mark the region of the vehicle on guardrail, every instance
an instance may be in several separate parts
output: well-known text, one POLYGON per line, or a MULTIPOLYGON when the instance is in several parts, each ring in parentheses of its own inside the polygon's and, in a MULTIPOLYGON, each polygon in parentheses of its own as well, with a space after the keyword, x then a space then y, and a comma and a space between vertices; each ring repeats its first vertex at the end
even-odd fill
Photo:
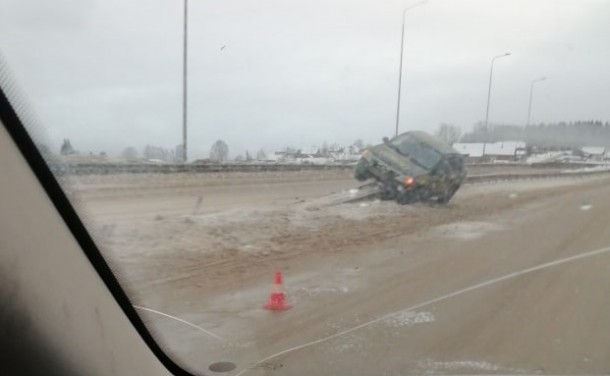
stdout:
POLYGON ((417 201, 435 200, 440 203, 448 203, 464 181, 466 174, 463 158, 458 151, 439 139, 421 131, 409 131, 390 139, 384 136, 383 143, 366 149, 356 167, 354 175, 357 180, 362 181, 369 179, 376 179, 381 185, 381 198, 386 199, 394 199, 401 204, 411 203, 417 201))

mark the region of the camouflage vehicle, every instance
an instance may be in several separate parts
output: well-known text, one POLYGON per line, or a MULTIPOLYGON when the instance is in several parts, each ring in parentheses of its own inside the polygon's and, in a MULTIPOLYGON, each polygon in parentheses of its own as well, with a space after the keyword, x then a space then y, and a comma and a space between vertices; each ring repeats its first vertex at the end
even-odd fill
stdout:
POLYGON ((383 199, 394 199, 399 203, 403 204, 434 199, 440 203, 447 203, 459 188, 463 182, 466 176, 463 159, 460 153, 444 142, 424 132, 418 131, 408 131, 390 140, 384 136, 383 143, 366 149, 357 165, 355 172, 355 178, 361 182, 371 178, 379 182, 382 190, 381 195, 383 199))

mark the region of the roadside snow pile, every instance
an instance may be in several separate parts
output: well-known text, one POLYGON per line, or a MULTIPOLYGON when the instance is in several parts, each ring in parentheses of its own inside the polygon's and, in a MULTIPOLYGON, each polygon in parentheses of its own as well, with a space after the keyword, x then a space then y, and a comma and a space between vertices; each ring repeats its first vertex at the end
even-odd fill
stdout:
POLYGON ((598 165, 600 166, 583 168, 578 169, 574 169, 562 170, 561 173, 569 174, 572 173, 594 172, 597 172, 610 171, 610 165, 598 165))
POLYGON ((496 373, 513 374, 519 374, 530 373, 523 370, 503 366, 487 362, 487 361, 462 360, 452 361, 438 361, 430 359, 417 361, 419 367, 423 369, 425 374, 437 374, 448 371, 452 373, 462 373, 466 370, 466 374, 477 373, 488 373, 492 372, 496 373))
POLYGON ((547 152, 549 153, 537 154, 532 155, 526 159, 525 163, 527 164, 546 163, 555 161, 566 154, 565 152, 547 152))
POLYGON ((496 231, 501 230, 502 226, 496 223, 484 222, 456 222, 437 226, 430 229, 430 232, 436 236, 448 237, 463 240, 473 240, 484 236, 489 233, 496 231))
POLYGON ((575 165, 581 164, 592 165, 604 166, 610 164, 610 161, 606 160, 601 160, 588 159, 584 160, 567 160, 565 161, 575 165))

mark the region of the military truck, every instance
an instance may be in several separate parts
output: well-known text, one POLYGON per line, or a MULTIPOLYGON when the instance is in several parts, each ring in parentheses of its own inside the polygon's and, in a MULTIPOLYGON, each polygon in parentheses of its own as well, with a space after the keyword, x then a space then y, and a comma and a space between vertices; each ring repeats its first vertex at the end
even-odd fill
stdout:
POLYGON ((373 179, 379 182, 381 199, 394 199, 401 204, 406 204, 418 201, 427 201, 432 200, 444 204, 450 201, 463 182, 466 176, 463 158, 460 153, 441 140, 421 131, 409 131, 390 139, 383 137, 383 143, 367 148, 363 153, 356 167, 354 175, 358 181, 373 179))

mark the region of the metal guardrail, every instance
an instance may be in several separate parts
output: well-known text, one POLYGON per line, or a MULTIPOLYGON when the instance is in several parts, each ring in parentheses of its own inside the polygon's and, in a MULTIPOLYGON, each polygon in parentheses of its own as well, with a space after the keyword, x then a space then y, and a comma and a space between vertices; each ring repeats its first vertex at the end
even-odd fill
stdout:
POLYGON ((121 174, 136 174, 140 173, 157 174, 182 173, 219 173, 242 172, 269 172, 274 171, 278 172, 297 171, 318 171, 349 170, 353 169, 354 165, 345 164, 329 165, 297 164, 196 164, 188 165, 176 164, 158 165, 136 164, 92 164, 55 164, 51 165, 52 170, 57 174, 62 175, 98 175, 121 174))
POLYGON ((574 163, 552 162, 546 162, 526 164, 524 163, 511 162, 509 163, 467 163, 465 168, 474 167, 483 167, 491 169, 499 169, 513 167, 525 167, 535 169, 574 169, 596 167, 600 164, 586 163, 574 163))
POLYGON ((563 172, 537 173, 517 174, 519 173, 505 174, 497 174, 471 175, 466 177, 465 184, 470 184, 499 181, 522 180, 555 178, 574 177, 582 177, 594 175, 610 173, 610 170, 596 170, 592 171, 585 171, 563 172))
MULTIPOLYGON (((160 174, 183 173, 221 173, 244 172, 283 172, 306 171, 350 171, 354 168, 355 164, 340 164, 326 165, 304 164, 188 164, 132 164, 110 163, 90 163, 70 164, 58 163, 54 161, 48 161, 52 171, 57 175, 99 175, 122 174, 160 174)), ((573 165, 556 163, 533 165, 514 164, 469 164, 465 168, 473 170, 480 168, 498 170, 519 167, 536 171, 544 169, 563 169, 593 167, 588 165, 573 165)), ((532 178, 546 176, 550 173, 528 173, 532 178)), ((507 178, 525 174, 514 173, 510 174, 496 174, 507 178)), ((486 175, 489 179, 493 174, 486 175)), ((471 176, 477 179, 482 177, 471 176)))

